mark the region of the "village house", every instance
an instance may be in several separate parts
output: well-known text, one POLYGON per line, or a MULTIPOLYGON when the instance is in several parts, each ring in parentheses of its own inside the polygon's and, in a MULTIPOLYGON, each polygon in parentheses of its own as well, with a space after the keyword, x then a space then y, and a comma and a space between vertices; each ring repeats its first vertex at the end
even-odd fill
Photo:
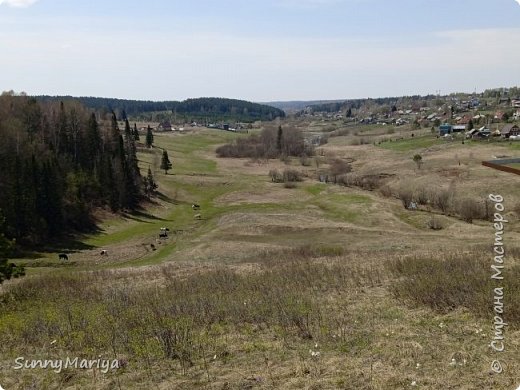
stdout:
POLYGON ((515 124, 505 124, 501 130, 501 136, 505 138, 509 138, 513 136, 515 137, 519 135, 520 135, 520 128, 515 124))
POLYGON ((161 122, 157 127, 157 131, 171 131, 174 129, 169 121, 163 121, 165 122, 161 122))

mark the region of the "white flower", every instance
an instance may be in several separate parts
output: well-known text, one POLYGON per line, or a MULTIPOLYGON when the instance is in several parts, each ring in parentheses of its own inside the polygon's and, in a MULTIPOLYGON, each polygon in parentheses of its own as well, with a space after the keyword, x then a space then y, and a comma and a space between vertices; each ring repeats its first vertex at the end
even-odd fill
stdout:
POLYGON ((412 381, 411 386, 416 386, 417 384, 417 382, 416 381, 412 381))
POLYGON ((217 354, 216 354, 213 356, 213 360, 216 360, 217 356, 217 354))

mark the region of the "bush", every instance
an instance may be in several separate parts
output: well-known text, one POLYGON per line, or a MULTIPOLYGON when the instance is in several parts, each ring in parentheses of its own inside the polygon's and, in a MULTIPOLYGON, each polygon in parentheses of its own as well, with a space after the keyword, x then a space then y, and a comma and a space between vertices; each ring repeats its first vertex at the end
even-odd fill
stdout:
POLYGON ((462 220, 468 223, 472 223, 474 219, 481 219, 485 218, 485 212, 482 204, 471 198, 466 198, 458 201, 456 207, 456 212, 460 216, 462 220))
POLYGON ((413 199, 413 191, 407 186, 402 185, 399 189, 398 194, 399 199, 400 199, 405 209, 408 209, 413 199))
POLYGON ((284 177, 283 176, 278 170, 274 169, 269 171, 269 175, 271 179, 271 181, 276 183, 280 183, 284 181, 284 177))
POLYGON ((299 172, 293 169, 285 169, 283 173, 283 181, 286 182, 299 182, 303 181, 303 178, 301 172, 299 172))
POLYGON ((434 217, 436 216, 432 214, 431 218, 428 222, 427 225, 430 229, 435 230, 440 230, 444 228, 444 227, 441 221, 434 217))
POLYGON ((452 202, 453 198, 453 191, 450 189, 443 189, 433 194, 433 198, 434 204, 439 210, 445 214, 446 214, 451 207, 452 202))
POLYGON ((425 205, 429 203, 429 198, 430 196, 428 190, 424 187, 417 187, 415 191, 413 197, 416 202, 421 205, 425 205))

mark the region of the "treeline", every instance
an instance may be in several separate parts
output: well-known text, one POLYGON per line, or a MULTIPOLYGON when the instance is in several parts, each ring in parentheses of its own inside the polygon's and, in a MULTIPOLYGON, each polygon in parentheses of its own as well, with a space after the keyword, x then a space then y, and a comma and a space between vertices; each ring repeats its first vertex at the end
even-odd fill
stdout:
POLYGON ((314 104, 307 107, 307 110, 314 112, 327 112, 331 113, 341 111, 345 111, 349 109, 359 109, 366 105, 382 106, 383 105, 391 106, 402 105, 409 105, 414 104, 423 105, 432 100, 438 99, 438 97, 434 95, 428 95, 424 96, 416 95, 411 96, 395 97, 372 98, 364 99, 351 99, 340 102, 331 102, 319 104, 314 104))
POLYGON ((135 137, 127 121, 124 131, 119 130, 115 114, 99 116, 76 101, 61 102, 57 101, 39 102, 34 98, 4 94, 0 98, 0 211, 0 221, 5 216, 5 222, 2 233, 20 243, 35 244, 43 242, 68 230, 82 231, 93 227, 92 208, 107 206, 113 210, 132 209, 138 205, 142 192, 142 180, 137 163, 135 137))
POLYGON ((172 115, 167 119, 172 119, 177 115, 188 120, 202 120, 207 119, 216 120, 230 120, 248 122, 259 120, 272 120, 278 117, 282 118, 286 115, 283 110, 266 105, 241 100, 220 98, 206 98, 188 99, 184 101, 147 101, 92 97, 82 97, 74 98, 70 96, 36 96, 37 101, 49 102, 77 100, 88 108, 98 111, 106 110, 109 112, 114 111, 119 119, 124 120, 128 117, 137 118, 145 118, 152 113, 162 113, 167 112, 172 115))
POLYGON ((252 158, 280 158, 292 156, 302 157, 303 156, 310 156, 314 154, 314 150, 312 146, 305 143, 302 133, 298 129, 292 128, 283 129, 280 125, 278 129, 271 127, 264 128, 259 135, 252 135, 246 138, 240 138, 229 144, 222 145, 215 150, 219 157, 252 158))

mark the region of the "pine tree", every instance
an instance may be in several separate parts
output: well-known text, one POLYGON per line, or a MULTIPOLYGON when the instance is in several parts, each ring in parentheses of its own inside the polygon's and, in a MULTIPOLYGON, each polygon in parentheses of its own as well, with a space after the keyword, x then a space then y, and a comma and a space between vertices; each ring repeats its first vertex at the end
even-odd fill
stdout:
POLYGON ((151 149, 154 141, 154 137, 151 129, 149 125, 147 129, 146 142, 146 146, 151 149))
POLYGON ((282 150, 282 145, 283 131, 281 125, 280 125, 278 129, 277 140, 277 150, 280 154, 282 150))
POLYGON ((101 152, 102 140, 100 135, 99 126, 97 122, 96 117, 93 112, 89 119, 87 127, 86 140, 86 158, 85 165, 89 166, 92 168, 94 167, 101 152))
POLYGON ((148 198, 157 190, 158 186, 155 181, 150 167, 149 166, 147 175, 143 180, 145 193, 148 198))
POLYGON ((134 139, 134 141, 139 141, 140 139, 139 133, 137 127, 136 123, 134 123, 133 133, 134 139))
POLYGON ((167 171, 172 168, 172 163, 170 162, 168 154, 166 150, 163 150, 162 158, 161 163, 160 169, 164 169, 165 170, 165 174, 167 174, 167 171))
POLYGON ((0 216, 0 285, 4 280, 8 280, 12 277, 17 277, 25 275, 25 271, 23 267, 8 262, 8 257, 12 249, 14 242, 6 238, 3 232, 3 228, 5 219, 1 214, 0 216))

